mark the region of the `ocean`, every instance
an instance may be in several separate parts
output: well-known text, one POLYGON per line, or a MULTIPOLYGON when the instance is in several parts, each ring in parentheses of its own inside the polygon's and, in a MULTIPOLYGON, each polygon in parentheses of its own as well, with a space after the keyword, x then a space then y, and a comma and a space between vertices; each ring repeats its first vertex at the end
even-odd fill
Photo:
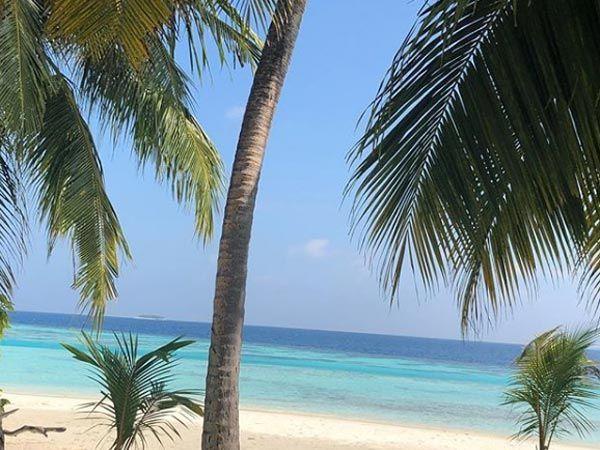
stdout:
MULTIPOLYGON (((241 405, 246 408, 330 415, 340 417, 412 425, 455 428, 509 435, 515 432, 515 412, 501 405, 503 392, 507 385, 513 361, 522 349, 517 345, 354 333, 252 326, 245 327, 241 380, 241 405)), ((75 315, 22 312, 13 312, 12 326, 0 342, 0 388, 8 391, 76 396, 97 394, 97 388, 83 364, 77 362, 60 346, 61 342, 76 343, 85 318, 75 315)), ((196 343, 180 351, 176 387, 192 389, 203 388, 211 327, 208 323, 106 317, 104 339, 110 341, 112 332, 138 332, 142 350, 153 348, 176 336, 195 339, 196 343)), ((588 415, 600 429, 600 409, 591 409, 588 415)), ((596 432, 585 442, 600 443, 600 432, 596 432)), ((592 355, 600 360, 600 352, 592 355)))

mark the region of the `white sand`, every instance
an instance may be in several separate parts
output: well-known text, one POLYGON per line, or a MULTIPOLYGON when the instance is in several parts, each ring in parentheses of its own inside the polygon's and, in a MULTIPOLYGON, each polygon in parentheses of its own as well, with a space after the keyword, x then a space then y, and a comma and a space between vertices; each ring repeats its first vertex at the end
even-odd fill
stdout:
MULTIPOLYGON (((339 450, 344 449, 385 450, 397 449, 408 450, 474 450, 535 449, 535 443, 514 443, 503 437, 464 431, 399 426, 310 415, 245 410, 241 411, 242 449, 281 450, 339 450)), ((24 424, 47 426, 66 426, 67 432, 59 434, 50 434, 48 438, 34 434, 22 434, 16 437, 7 436, 7 449, 34 450, 42 449, 65 450, 93 449, 106 431, 98 427, 90 430, 93 422, 76 412, 76 407, 87 400, 83 399, 6 393, 5 397, 9 399, 13 408, 20 408, 18 412, 7 418, 4 425, 6 429, 16 428, 24 424)), ((182 430, 182 441, 166 443, 165 448, 183 450, 198 450, 200 446, 201 422, 197 421, 187 430, 182 430)), ((555 444, 552 450, 575 450, 585 448, 581 447, 555 444)), ((161 445, 152 445, 151 449, 160 449, 161 445)), ((108 448, 107 444, 97 448, 108 448)))

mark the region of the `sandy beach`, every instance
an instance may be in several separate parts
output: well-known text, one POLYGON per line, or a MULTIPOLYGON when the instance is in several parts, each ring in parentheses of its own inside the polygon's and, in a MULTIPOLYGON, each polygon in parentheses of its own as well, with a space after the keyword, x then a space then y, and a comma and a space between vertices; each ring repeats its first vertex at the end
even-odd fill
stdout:
MULTIPOLYGON (((516 443, 500 436, 485 435, 473 432, 392 425, 309 415, 249 410, 241 411, 242 449, 281 450, 299 450, 303 449, 320 450, 360 449, 369 450, 401 449, 406 450, 462 450, 535 449, 534 443, 516 443)), ((94 423, 76 411, 77 406, 90 399, 6 393, 5 397, 11 400, 11 406, 20 410, 6 419, 4 425, 7 430, 23 425, 66 426, 67 432, 59 434, 51 434, 47 438, 36 434, 22 434, 16 437, 7 436, 7 448, 25 450, 51 449, 58 450, 93 449, 106 431, 99 427, 89 430, 94 423)), ((199 449, 199 439, 201 431, 201 422, 196 420, 190 428, 182 430, 182 440, 174 443, 167 442, 165 448, 186 450, 199 449)), ((589 447, 555 444, 553 450, 575 450, 589 447)), ((151 449, 161 449, 161 445, 155 444, 151 449)), ((108 448, 107 444, 97 448, 108 448)))

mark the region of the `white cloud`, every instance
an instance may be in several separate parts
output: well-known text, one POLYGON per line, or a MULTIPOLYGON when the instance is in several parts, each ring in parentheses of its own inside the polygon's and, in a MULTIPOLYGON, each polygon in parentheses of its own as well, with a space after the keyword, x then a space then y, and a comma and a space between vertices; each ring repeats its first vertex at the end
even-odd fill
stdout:
POLYGON ((311 239, 302 245, 301 249, 303 254, 309 257, 314 258, 321 258, 329 254, 330 241, 328 239, 320 238, 314 238, 316 239, 311 239))
POLYGON ((241 120, 243 117, 245 110, 244 106, 237 105, 227 109, 225 113, 225 117, 228 119, 235 120, 241 120))

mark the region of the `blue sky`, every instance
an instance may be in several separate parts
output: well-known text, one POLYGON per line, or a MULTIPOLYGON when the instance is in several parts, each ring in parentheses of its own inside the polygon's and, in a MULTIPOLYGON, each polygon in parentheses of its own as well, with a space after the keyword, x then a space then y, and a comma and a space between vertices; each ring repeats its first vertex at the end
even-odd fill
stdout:
MULTIPOLYGON (((441 337, 460 337, 459 316, 452 297, 445 291, 430 298, 415 290, 413 281, 407 276, 400 305, 390 308, 348 236, 347 205, 342 204, 342 192, 349 173, 344 156, 359 135, 355 125, 361 112, 371 100, 392 57, 413 22, 421 1, 395 0, 311 0, 308 5, 293 60, 273 126, 259 191, 251 249, 246 312, 247 323, 254 324, 441 337)), ((156 184, 151 173, 141 175, 127 145, 114 148, 106 138, 100 143, 108 189, 133 251, 134 260, 126 265, 118 283, 120 299, 108 309, 111 315, 158 314, 177 319, 209 321, 211 317, 217 249, 217 237, 205 248, 193 238, 193 218, 175 204, 165 188, 156 184)), ((195 80, 196 115, 217 144, 229 171, 251 79, 249 69, 219 70, 215 66, 211 79, 195 80)), ((72 267, 70 254, 63 245, 47 260, 44 234, 33 229, 31 251, 20 275, 15 300, 17 309, 58 312, 76 312, 77 294, 71 290, 72 267)), ((589 314, 578 304, 575 289, 567 282, 555 286, 542 284, 539 299, 531 299, 481 337, 487 340, 523 342, 537 332, 561 323, 574 324, 588 320, 589 314)))

